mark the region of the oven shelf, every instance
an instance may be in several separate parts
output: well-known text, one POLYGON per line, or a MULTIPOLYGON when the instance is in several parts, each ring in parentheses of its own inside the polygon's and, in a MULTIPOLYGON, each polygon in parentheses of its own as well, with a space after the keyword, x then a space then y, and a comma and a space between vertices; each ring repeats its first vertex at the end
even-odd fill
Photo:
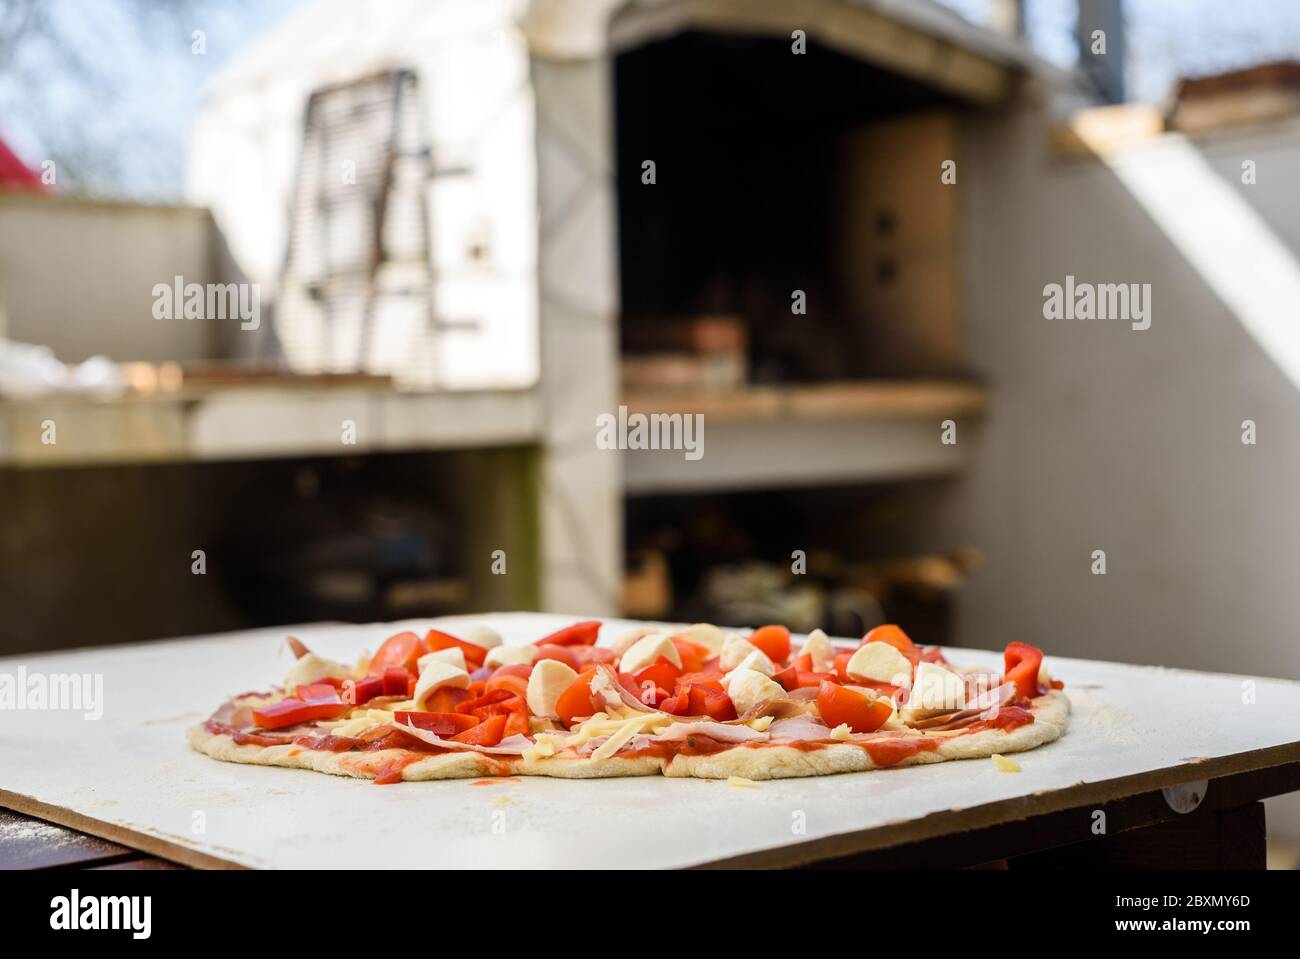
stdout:
POLYGON ((960 471, 966 448, 959 430, 955 445, 941 442, 943 420, 964 421, 984 411, 988 394, 979 384, 954 380, 891 380, 751 388, 724 392, 689 391, 625 392, 623 402, 629 414, 703 414, 703 453, 697 461, 686 460, 682 450, 627 450, 623 455, 625 493, 631 494, 685 493, 831 484, 940 476, 960 471))
POLYGON ((213 384, 174 395, 99 400, 75 395, 0 402, 0 467, 56 467, 129 463, 206 461, 520 445, 537 442, 540 434, 539 405, 535 391, 402 393, 385 384, 341 381, 324 385, 304 377, 302 383, 286 382, 229 388, 213 384), (57 424, 57 442, 46 446, 41 437, 46 420, 57 424), (343 440, 343 423, 355 423, 355 444, 343 440))

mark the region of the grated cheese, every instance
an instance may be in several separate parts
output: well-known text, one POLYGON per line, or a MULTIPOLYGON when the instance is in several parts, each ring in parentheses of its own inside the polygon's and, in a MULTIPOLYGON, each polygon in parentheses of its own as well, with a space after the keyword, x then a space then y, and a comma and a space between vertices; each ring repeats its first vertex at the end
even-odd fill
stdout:
POLYGON ((645 724, 645 719, 629 719, 602 744, 593 751, 590 758, 594 760, 602 760, 613 755, 639 733, 645 724))

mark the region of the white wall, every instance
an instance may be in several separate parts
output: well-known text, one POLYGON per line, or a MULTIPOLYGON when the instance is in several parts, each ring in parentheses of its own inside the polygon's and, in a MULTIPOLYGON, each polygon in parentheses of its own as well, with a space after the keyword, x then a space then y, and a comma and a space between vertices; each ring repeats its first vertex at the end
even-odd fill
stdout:
MULTIPOLYGON (((985 423, 963 439, 975 444, 969 476, 949 493, 934 517, 932 534, 981 546, 988 561, 960 602, 959 643, 993 648, 1013 639, 1033 642, 1059 654, 1257 675, 1300 678, 1300 393, 1103 162, 1052 157, 1043 113, 1028 107, 1012 116, 973 118, 967 125, 958 169, 963 202, 965 318, 971 364, 991 381, 992 401, 985 423), (1043 319, 1043 287, 1068 275, 1092 282, 1151 283, 1154 319, 1146 332, 1117 321, 1050 321, 1043 319), (1241 422, 1248 417, 1258 423, 1258 446, 1241 444, 1241 422), (1092 550, 1106 550, 1108 573, 1098 577, 1090 571, 1092 550)), ((1300 211, 1293 172, 1300 167, 1300 124, 1292 123, 1193 143, 1212 169, 1255 209, 1293 252, 1300 251, 1300 211), (1240 184, 1241 159, 1257 161, 1258 184, 1240 184)), ((1300 803, 1288 800, 1271 810, 1275 828, 1300 837, 1300 803)), ((1299 301, 1277 319, 1300 322, 1299 301)), ((1189 189, 1186 204, 1203 203, 1204 193, 1189 189)), ((1157 180, 1178 172, 1160 167, 1157 180)))
POLYGON ((198 208, 136 205, 17 194, 0 194, 0 289, 8 324, 0 333, 16 341, 47 344, 63 361, 77 361, 102 353, 118 360, 193 360, 213 357, 218 341, 212 322, 189 320, 158 320, 153 317, 153 286, 183 275, 187 283, 217 281, 216 235, 208 212, 198 208))

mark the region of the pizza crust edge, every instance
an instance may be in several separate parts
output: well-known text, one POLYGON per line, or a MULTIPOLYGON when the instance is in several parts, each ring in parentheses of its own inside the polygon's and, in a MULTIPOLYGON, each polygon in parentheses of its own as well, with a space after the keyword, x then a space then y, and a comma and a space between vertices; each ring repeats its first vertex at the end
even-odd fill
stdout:
MULTIPOLYGON (((655 757, 593 759, 558 757, 528 760, 522 758, 489 756, 472 752, 425 755, 403 767, 402 781, 418 781, 524 775, 579 779, 653 775, 719 779, 735 776, 755 780, 817 776, 878 768, 864 749, 847 744, 826 746, 814 751, 778 746, 758 748, 739 746, 709 755, 674 757, 669 763, 655 757)), ((394 749, 366 753, 320 751, 291 744, 271 746, 238 745, 229 734, 212 733, 198 725, 187 731, 191 747, 214 759, 238 763, 305 769, 333 775, 372 779, 387 765, 411 758, 411 750, 394 749)), ((913 755, 889 768, 1026 751, 1056 740, 1066 731, 1071 706, 1065 693, 1055 690, 1033 700, 1034 723, 1008 731, 988 730, 943 740, 937 749, 913 755)))

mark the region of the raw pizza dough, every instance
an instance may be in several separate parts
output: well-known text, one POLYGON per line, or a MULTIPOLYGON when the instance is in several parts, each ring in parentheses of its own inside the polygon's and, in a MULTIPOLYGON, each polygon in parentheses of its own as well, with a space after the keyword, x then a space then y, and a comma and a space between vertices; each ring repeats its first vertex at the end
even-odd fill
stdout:
MULTIPOLYGON (((715 779, 739 777, 756 781, 872 770, 879 767, 863 747, 849 743, 833 743, 810 749, 774 744, 740 745, 707 755, 677 755, 667 760, 656 757, 590 759, 561 752, 552 757, 533 759, 465 752, 431 755, 399 748, 369 752, 329 752, 291 744, 267 746, 237 744, 230 734, 211 732, 199 725, 188 730, 189 742, 198 752, 228 762, 307 769, 327 774, 372 779, 394 764, 415 759, 402 769, 402 781, 529 775, 576 779, 653 775, 715 779)), ((1008 731, 994 729, 944 736, 902 730, 887 738, 903 739, 928 738, 940 740, 938 748, 917 753, 892 764, 890 768, 1020 752, 1052 742, 1065 733, 1071 706, 1064 692, 1054 690, 1032 700, 1034 722, 1008 731)))

